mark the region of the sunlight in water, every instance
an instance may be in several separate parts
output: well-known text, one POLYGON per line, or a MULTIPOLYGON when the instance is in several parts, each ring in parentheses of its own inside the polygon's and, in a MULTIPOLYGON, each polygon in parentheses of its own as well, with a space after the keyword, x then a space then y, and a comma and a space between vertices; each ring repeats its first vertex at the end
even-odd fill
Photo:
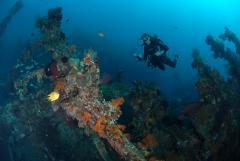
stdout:
POLYGON ((240 2, 236 0, 195 0, 194 3, 195 1, 198 5, 211 8, 227 9, 233 9, 237 7, 235 6, 239 6, 240 2))

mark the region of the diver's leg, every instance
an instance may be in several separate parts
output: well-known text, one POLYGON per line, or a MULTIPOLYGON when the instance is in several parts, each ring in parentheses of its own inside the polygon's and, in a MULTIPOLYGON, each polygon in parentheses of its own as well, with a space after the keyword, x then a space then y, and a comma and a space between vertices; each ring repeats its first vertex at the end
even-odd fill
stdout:
POLYGON ((177 61, 176 59, 172 60, 167 57, 164 57, 163 59, 163 63, 173 68, 175 68, 177 61))
POLYGON ((158 68, 162 70, 165 70, 165 66, 161 56, 159 56, 155 58, 155 63, 158 68))
POLYGON ((159 69, 164 70, 165 70, 165 67, 163 63, 159 63, 157 66, 159 69))

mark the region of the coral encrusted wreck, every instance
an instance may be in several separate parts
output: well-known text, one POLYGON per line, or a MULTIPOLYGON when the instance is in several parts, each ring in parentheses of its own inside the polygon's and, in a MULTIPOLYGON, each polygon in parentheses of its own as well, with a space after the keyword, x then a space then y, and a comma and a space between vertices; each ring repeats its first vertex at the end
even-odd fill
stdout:
MULTIPOLYGON (((67 44, 65 35, 61 30, 61 26, 62 12, 61 8, 58 8, 49 10, 48 17, 38 18, 37 25, 40 29, 43 35, 41 41, 39 41, 37 46, 49 54, 52 59, 50 63, 44 70, 45 75, 50 81, 52 86, 52 90, 49 94, 46 93, 54 111, 58 111, 59 109, 63 109, 67 113, 67 117, 78 121, 78 127, 95 132, 99 137, 105 139, 118 154, 125 160, 140 161, 144 161, 145 159, 143 153, 139 150, 131 143, 123 132, 124 126, 117 124, 117 121, 121 114, 120 106, 124 103, 124 98, 120 97, 107 101, 104 100, 100 91, 100 73, 96 51, 90 49, 85 51, 82 61, 76 54, 76 46, 67 44)), ((24 83, 23 87, 28 85, 28 83, 24 83)), ((17 91, 22 91, 19 86, 17 91)), ((28 82, 31 80, 27 78, 28 82)), ((21 93, 19 96, 23 97, 21 93)), ((25 57, 25 60, 29 57, 25 57)), ((33 74, 36 71, 32 71, 33 74)), ((25 82, 24 80, 19 82, 25 82)))

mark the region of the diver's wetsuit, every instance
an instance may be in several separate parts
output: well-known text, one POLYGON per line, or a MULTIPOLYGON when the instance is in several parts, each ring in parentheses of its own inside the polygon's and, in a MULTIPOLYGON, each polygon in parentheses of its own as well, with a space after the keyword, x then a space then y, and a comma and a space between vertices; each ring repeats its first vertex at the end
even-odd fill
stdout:
POLYGON ((175 67, 177 62, 176 60, 172 60, 168 58, 166 54, 169 49, 167 45, 166 45, 159 39, 155 37, 154 37, 152 38, 151 39, 151 43, 149 45, 145 43, 143 44, 144 46, 144 53, 143 60, 148 61, 148 66, 158 67, 159 68, 163 70, 165 70, 165 64, 169 66, 174 68, 175 67), (157 52, 159 52, 162 54, 160 55, 156 55, 157 52))

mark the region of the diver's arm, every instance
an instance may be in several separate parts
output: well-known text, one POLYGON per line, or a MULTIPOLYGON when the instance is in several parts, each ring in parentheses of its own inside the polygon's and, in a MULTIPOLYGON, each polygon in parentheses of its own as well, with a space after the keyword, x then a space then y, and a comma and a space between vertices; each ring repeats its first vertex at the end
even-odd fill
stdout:
POLYGON ((144 51, 143 60, 147 60, 147 59, 148 53, 147 55, 148 51, 148 50, 146 46, 144 46, 144 51))
POLYGON ((167 45, 159 43, 158 45, 161 52, 162 50, 164 55, 165 54, 166 54, 169 49, 169 47, 167 45))
POLYGON ((142 61, 143 59, 143 58, 142 54, 136 54, 136 53, 132 56, 137 57, 135 58, 139 61, 142 61))

